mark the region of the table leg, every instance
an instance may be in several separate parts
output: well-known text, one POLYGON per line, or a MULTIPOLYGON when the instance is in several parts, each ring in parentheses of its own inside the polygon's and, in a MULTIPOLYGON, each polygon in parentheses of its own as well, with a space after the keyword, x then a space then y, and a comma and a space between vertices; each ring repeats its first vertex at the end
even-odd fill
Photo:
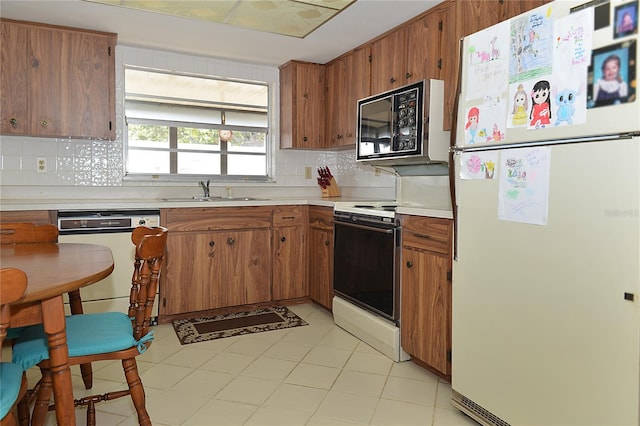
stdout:
POLYGON ((62 294, 51 299, 42 301, 42 313, 44 329, 47 335, 49 348, 50 369, 52 377, 56 411, 57 425, 75 426, 75 414, 73 393, 70 369, 68 361, 68 352, 65 323, 65 317, 62 294))

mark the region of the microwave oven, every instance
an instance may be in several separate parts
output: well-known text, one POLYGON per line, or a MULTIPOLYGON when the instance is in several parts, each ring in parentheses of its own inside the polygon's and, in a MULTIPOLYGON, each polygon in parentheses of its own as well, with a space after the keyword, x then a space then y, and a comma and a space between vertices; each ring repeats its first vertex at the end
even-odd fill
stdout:
POLYGON ((374 165, 389 166, 405 164, 422 164, 447 163, 449 154, 449 132, 443 132, 444 82, 440 80, 425 80, 359 100, 357 106, 356 160, 374 165))

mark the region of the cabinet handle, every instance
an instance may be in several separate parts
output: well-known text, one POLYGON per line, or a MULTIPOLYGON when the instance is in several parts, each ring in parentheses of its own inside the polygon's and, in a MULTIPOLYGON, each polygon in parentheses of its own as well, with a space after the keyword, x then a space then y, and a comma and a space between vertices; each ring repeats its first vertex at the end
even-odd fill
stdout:
POLYGON ((395 83, 396 81, 397 80, 393 77, 391 77, 390 80, 391 83, 395 83))
POLYGON ((412 74, 409 72, 408 71, 405 75, 406 80, 407 79, 411 78, 412 74))
POLYGON ((304 142, 307 142, 308 141, 308 137, 304 136, 303 139, 304 142))
POLYGON ((234 238, 230 237, 227 240, 228 245, 233 245, 235 242, 234 238))
POLYGON ((330 241, 329 240, 325 240, 325 245, 328 246, 330 245, 330 241))
POLYGON ((48 123, 46 120, 43 120, 41 123, 41 127, 47 127, 48 123))
POLYGON ((337 137, 338 141, 340 139, 342 139, 342 135, 340 134, 338 134, 337 137))
POLYGON ((308 99, 308 93, 304 93, 303 96, 305 99, 308 99))
POLYGON ((214 247, 215 243, 212 239, 208 244, 210 247, 214 247))
POLYGON ((411 261, 407 261, 406 264, 407 268, 412 268, 413 264, 411 261))
POLYGON ((426 234, 413 233, 415 234, 412 234, 416 237, 424 239, 429 239, 431 238, 430 235, 426 234))
POLYGON ((17 125, 17 119, 15 118, 11 118, 9 121, 12 127, 16 127, 17 125))
POLYGON ((284 236, 282 236, 281 239, 282 242, 285 242, 286 241, 286 237, 284 236))
POLYGON ((214 249, 215 243, 213 240, 210 240, 208 244, 210 248, 210 250, 208 254, 208 257, 214 257, 215 253, 214 249))

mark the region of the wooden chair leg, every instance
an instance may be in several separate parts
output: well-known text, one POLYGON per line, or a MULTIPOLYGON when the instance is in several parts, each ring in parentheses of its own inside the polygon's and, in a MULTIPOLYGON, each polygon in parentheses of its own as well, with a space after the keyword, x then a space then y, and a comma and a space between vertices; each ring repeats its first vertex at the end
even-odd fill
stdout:
MULTIPOLYGON (((73 315, 83 314, 82 302, 79 290, 75 290, 68 293, 69 298, 70 310, 73 315)), ((80 365, 81 373, 85 389, 92 389, 92 367, 90 363, 80 365)))
POLYGON ((93 400, 92 400, 88 402, 87 407, 87 415, 86 413, 87 419, 87 426, 94 426, 96 425, 95 416, 95 404, 93 400))
POLYGON ((33 410, 32 421, 32 426, 40 426, 44 424, 48 412, 53 389, 52 384, 52 379, 50 371, 45 369, 41 369, 42 377, 40 381, 37 393, 36 400, 33 410))
POLYGON ((146 409, 145 392, 140 378, 138 373, 136 360, 133 358, 131 359, 122 360, 122 364, 132 400, 137 413, 139 425, 142 426, 151 426, 151 421, 148 413, 146 409))
POLYGON ((92 387, 92 365, 89 363, 85 364, 81 364, 80 367, 82 379, 85 387, 85 389, 91 389, 92 387))
POLYGON ((25 396, 18 404, 18 420, 20 426, 29 426, 30 420, 29 399, 25 396))

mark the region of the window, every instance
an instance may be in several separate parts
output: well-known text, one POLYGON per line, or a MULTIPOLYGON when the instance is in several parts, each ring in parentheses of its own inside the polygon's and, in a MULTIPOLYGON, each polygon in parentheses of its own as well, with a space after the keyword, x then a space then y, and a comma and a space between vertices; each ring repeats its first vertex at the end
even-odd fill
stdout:
POLYGON ((269 129, 268 124, 268 86, 264 83, 225 80, 202 76, 184 75, 146 69, 127 67, 125 73, 126 155, 127 175, 171 180, 181 176, 195 177, 204 176, 222 180, 246 180, 263 181, 268 178, 269 129))

